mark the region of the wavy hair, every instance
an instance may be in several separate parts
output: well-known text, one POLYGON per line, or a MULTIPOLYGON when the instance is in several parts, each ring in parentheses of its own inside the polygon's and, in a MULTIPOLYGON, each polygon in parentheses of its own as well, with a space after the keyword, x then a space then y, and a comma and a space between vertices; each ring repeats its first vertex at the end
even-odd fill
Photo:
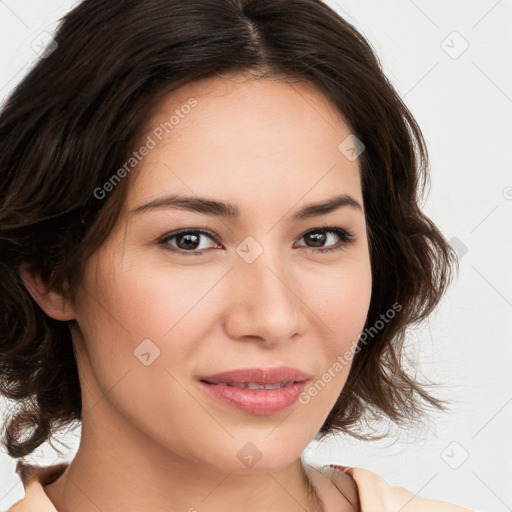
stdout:
POLYGON ((372 338, 359 342, 346 385, 319 433, 321 437, 339 430, 361 438, 372 438, 362 427, 364 417, 386 417, 399 424, 430 406, 443 408, 443 404, 406 370, 402 358, 406 328, 426 318, 438 304, 452 276, 456 255, 435 225, 420 209, 419 202, 428 180, 427 146, 414 118, 384 74, 371 45, 349 22, 319 0, 84 0, 61 20, 53 45, 14 90, 0 111, 0 392, 19 406, 4 425, 1 439, 11 458, 25 457, 64 426, 81 419, 81 391, 70 326, 45 314, 26 289, 19 270, 23 263, 37 270, 52 288, 73 297, 88 259, 106 240, 117 219, 133 174, 123 178, 106 199, 99 200, 94 193, 122 166, 137 145, 138 133, 152 107, 166 94, 190 82, 227 73, 252 73, 254 77, 302 80, 313 84, 336 108, 365 148, 359 160, 370 247, 373 286, 365 330, 372 338), (384 323, 381 315, 392 308, 395 314, 384 323))

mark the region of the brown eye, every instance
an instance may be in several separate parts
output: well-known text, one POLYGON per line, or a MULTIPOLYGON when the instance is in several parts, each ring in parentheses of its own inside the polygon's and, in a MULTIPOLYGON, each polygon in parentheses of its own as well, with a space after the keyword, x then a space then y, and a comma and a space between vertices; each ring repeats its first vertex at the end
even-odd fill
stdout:
POLYGON ((185 229, 183 230, 177 231, 164 236, 158 243, 173 251, 178 252, 199 255, 206 249, 218 246, 212 234, 203 230, 185 229), (214 242, 215 243, 209 245, 207 240, 214 242))
POLYGON ((341 250, 355 241, 354 237, 344 229, 333 227, 326 227, 322 228, 319 228, 309 231, 302 236, 306 241, 307 243, 306 247, 311 248, 316 252, 327 252, 335 250, 341 250), (336 243, 336 238, 338 238, 340 242, 336 243), (334 243, 330 243, 333 241, 334 239, 334 243))
POLYGON ((198 235, 193 233, 185 233, 187 234, 182 234, 175 236, 177 246, 181 249, 197 249, 197 247, 200 243, 200 239, 202 235, 198 235))
POLYGON ((311 242, 313 247, 321 247, 325 244, 328 239, 327 233, 318 231, 319 232, 311 232, 306 235, 305 234, 305 238, 311 242))

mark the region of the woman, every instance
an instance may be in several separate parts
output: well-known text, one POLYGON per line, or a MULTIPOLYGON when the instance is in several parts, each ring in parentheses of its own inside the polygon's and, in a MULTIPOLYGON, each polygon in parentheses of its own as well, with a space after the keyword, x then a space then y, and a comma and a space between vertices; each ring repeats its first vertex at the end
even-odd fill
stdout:
POLYGON ((406 326, 425 318, 436 306, 451 278, 454 255, 438 228, 418 209, 418 198, 427 176, 427 154, 419 127, 381 71, 372 49, 356 30, 320 1, 157 0, 84 1, 65 17, 52 48, 13 93, 0 115, 1 371, 1 392, 24 406, 5 427, 4 444, 11 457, 20 459, 17 467, 26 495, 10 511, 168 510, 321 511, 461 511, 467 509, 417 496, 361 468, 308 466, 300 456, 313 437, 342 432, 369 439, 364 420, 385 417, 398 423, 414 419, 425 406, 443 406, 401 368, 400 354, 406 326), (47 467, 29 466, 21 460, 61 428, 78 420, 82 426, 81 443, 72 463, 47 467))

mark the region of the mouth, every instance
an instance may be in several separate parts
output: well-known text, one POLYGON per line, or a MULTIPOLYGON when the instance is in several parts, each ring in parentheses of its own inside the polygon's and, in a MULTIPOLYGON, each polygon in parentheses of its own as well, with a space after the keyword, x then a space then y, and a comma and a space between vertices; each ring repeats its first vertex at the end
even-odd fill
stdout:
POLYGON ((249 368, 230 371, 199 378, 200 385, 210 396, 215 398, 223 404, 253 415, 270 415, 275 414, 293 405, 303 391, 310 376, 297 369, 288 367, 264 368, 249 368))

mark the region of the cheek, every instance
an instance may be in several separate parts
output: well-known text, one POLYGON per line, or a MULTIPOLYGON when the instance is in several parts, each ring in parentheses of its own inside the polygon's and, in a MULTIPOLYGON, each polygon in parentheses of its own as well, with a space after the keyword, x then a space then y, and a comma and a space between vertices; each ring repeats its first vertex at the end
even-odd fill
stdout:
POLYGON ((341 347, 345 349, 347 342, 352 342, 356 341, 365 324, 370 302, 371 294, 371 275, 369 271, 367 272, 354 273, 345 278, 340 286, 332 290, 332 307, 329 315, 333 320, 333 330, 343 335, 341 336, 343 343, 341 347))
MULTIPOLYGON (((114 261, 107 267, 98 270, 98 279, 91 273, 85 280, 77 307, 80 316, 78 320, 87 356, 83 374, 88 382, 86 393, 89 407, 106 397, 122 415, 145 430, 151 430, 153 438, 160 438, 170 431, 177 432, 183 427, 183 418, 176 414, 177 409, 194 417, 193 425, 197 425, 197 437, 202 435, 200 425, 204 423, 204 411, 191 400, 189 385, 183 377, 191 363, 191 354, 197 350, 196 340, 208 333, 198 332, 200 325, 207 321, 206 317, 213 305, 200 299, 219 279, 210 275, 206 281, 190 268, 184 273, 156 271, 155 266, 124 261, 116 265, 114 261)), ((187 422, 187 433, 193 431, 187 422)))
POLYGON ((123 330, 134 341, 146 338, 161 338, 174 329, 179 327, 183 318, 198 305, 202 297, 220 278, 212 272, 198 272, 195 267, 181 268, 171 265, 162 265, 162 261, 155 263, 149 258, 143 261, 133 257, 131 261, 127 258, 100 271, 98 279, 91 276, 87 281, 84 301, 78 306, 87 324, 94 323, 97 327, 101 326, 103 331, 108 331, 110 327, 115 330, 123 330))
POLYGON ((331 268, 315 273, 315 288, 306 288, 306 283, 303 282, 303 293, 311 307, 318 315, 322 321, 326 340, 330 340, 327 346, 332 349, 345 351, 352 341, 356 340, 364 327, 370 303, 372 287, 372 281, 371 268, 368 254, 362 251, 361 253, 353 255, 335 270, 331 268))
MULTIPOLYGON (((91 375, 106 392, 130 371, 122 386, 135 386, 128 394, 131 402, 138 395, 142 403, 149 403, 158 397, 152 397, 151 390, 157 388, 179 391, 179 386, 169 375, 186 374, 194 365, 201 350, 201 343, 211 337, 210 326, 220 314, 219 308, 222 303, 215 294, 215 286, 224 274, 224 269, 198 271, 198 266, 182 267, 148 259, 132 257, 116 262, 104 257, 104 267, 98 268, 98 278, 92 272, 86 278, 78 307, 80 314, 79 322, 91 368, 91 375)), ((174 395, 173 401, 178 399, 179 393, 174 395)))
POLYGON ((322 364, 316 379, 305 391, 301 397, 301 403, 315 408, 326 417, 336 401, 348 377, 358 340, 365 324, 371 297, 372 279, 369 255, 363 251, 359 254, 355 254, 335 271, 331 267, 315 273, 315 287, 307 286, 308 281, 301 280, 301 292, 305 302, 314 313, 310 317, 308 329, 317 341, 318 356, 322 364))

